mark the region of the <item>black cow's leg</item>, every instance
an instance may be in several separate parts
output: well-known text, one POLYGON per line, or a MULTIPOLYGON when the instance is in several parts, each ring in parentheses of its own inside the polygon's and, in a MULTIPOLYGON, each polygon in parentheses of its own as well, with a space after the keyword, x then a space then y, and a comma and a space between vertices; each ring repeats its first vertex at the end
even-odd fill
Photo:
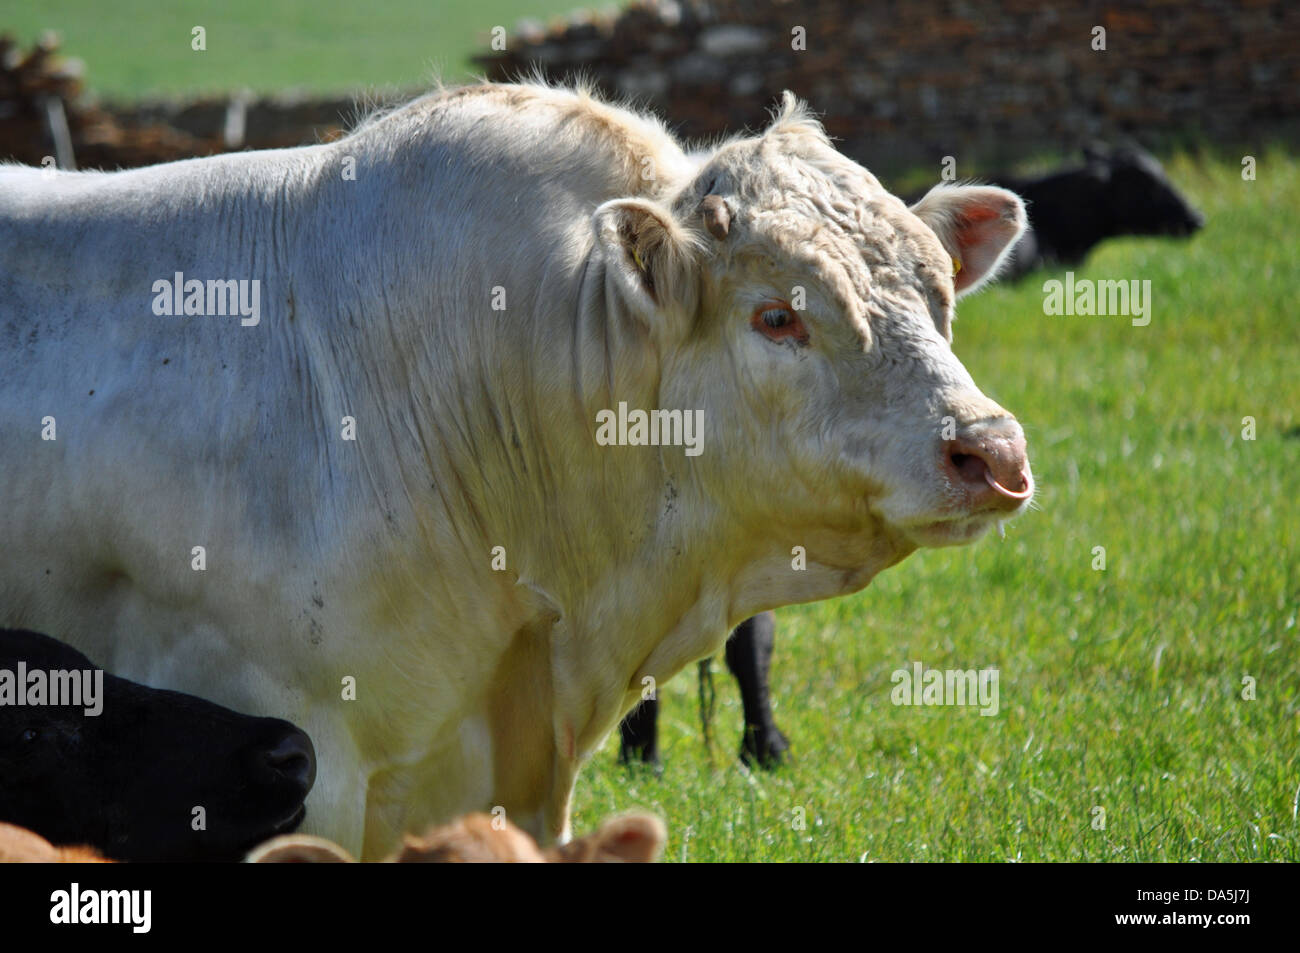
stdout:
POLYGON ((788 751, 788 740, 775 724, 770 705, 769 672, 774 640, 774 617, 772 612, 766 612, 749 619, 738 626, 727 643, 725 653, 728 667, 739 684, 744 712, 745 726, 740 753, 741 760, 749 766, 756 762, 762 768, 771 769, 785 762, 788 751))
POLYGON ((620 726, 621 739, 619 761, 626 764, 638 760, 655 766, 659 766, 659 757, 657 749, 657 727, 658 705, 657 698, 645 699, 625 717, 620 726))

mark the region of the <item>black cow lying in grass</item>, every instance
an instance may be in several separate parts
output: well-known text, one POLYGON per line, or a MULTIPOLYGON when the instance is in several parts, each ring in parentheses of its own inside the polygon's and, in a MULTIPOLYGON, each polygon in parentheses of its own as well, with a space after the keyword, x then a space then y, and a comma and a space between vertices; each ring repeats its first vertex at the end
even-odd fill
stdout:
MULTIPOLYGON (((1112 149, 1102 144, 1084 148, 1085 165, 1065 168, 1037 178, 995 177, 992 183, 1018 193, 1026 201, 1030 227, 1010 253, 1004 277, 1015 278, 1046 264, 1078 264, 1102 240, 1123 235, 1188 236, 1203 226, 1204 218, 1173 187, 1156 158, 1132 145, 1112 149)), ((727 666, 740 684, 746 728, 740 756, 745 763, 769 768, 784 761, 789 742, 775 725, 770 707, 768 678, 774 635, 771 613, 742 622, 726 645, 727 666)), ((657 737, 658 701, 644 702, 622 722, 620 760, 638 759, 658 764, 657 737)))
POLYGON ((1155 158, 1137 147, 1125 146, 1112 149, 1100 144, 1084 149, 1085 165, 1062 169, 1038 178, 995 177, 993 183, 1018 193, 1026 202, 1030 226, 1010 254, 1004 278, 1015 278, 1043 265, 1080 263, 1099 242, 1117 236, 1188 236, 1203 226, 1204 218, 1176 190, 1155 158))
POLYGON ((307 735, 285 720, 247 716, 189 695, 146 687, 102 672, 81 653, 47 636, 25 631, 0 629, 0 820, 27 828, 57 845, 88 845, 115 861, 238 861, 252 847, 269 837, 295 829, 305 814, 303 802, 315 779, 315 753, 307 735))

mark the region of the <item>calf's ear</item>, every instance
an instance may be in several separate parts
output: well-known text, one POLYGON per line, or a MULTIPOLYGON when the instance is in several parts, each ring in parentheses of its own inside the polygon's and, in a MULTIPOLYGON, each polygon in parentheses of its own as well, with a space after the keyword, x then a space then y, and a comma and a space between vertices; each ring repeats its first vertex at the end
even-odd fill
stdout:
POLYGON ((602 852, 606 859, 624 862, 655 863, 661 856, 666 839, 666 828, 662 820, 652 814, 632 813, 610 819, 603 823, 595 836, 599 841, 602 852))
POLYGON ((602 250, 615 291, 629 309, 652 325, 661 323, 670 312, 693 314, 697 293, 694 268, 700 240, 694 233, 680 225, 666 207, 646 199, 627 198, 608 201, 595 210, 594 221, 597 241, 602 250))
POLYGON ((998 187, 938 185, 910 209, 934 231, 953 260, 955 292, 960 296, 974 290, 995 276, 1006 255, 1023 233, 1027 224, 1023 201, 1014 193, 998 187))
POLYGON ((354 858, 340 846, 324 838, 301 834, 289 834, 275 837, 254 848, 245 858, 245 863, 354 863, 354 858))
POLYGON ((661 856, 666 838, 666 828, 662 820, 653 815, 638 812, 615 817, 605 821, 596 832, 576 839, 562 846, 549 848, 544 854, 547 861, 554 863, 654 863, 661 856))

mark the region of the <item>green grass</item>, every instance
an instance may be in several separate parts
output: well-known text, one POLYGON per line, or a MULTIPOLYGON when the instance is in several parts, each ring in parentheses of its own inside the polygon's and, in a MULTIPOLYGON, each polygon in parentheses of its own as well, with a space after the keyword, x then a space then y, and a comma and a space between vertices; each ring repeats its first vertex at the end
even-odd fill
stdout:
POLYGON ((662 689, 663 779, 630 774, 615 763, 616 738, 585 769, 577 792, 575 830, 586 830, 606 813, 643 805, 661 812, 670 826, 669 859, 704 861, 802 860, 1185 861, 1300 860, 1300 829, 1293 808, 1300 781, 1300 594, 1297 501, 1300 497, 1300 334, 1296 330, 1300 244, 1289 210, 1300 206, 1300 163, 1279 151, 1262 156, 1258 181, 1242 182, 1237 161, 1170 163, 1171 175, 1207 214, 1209 226, 1191 241, 1125 240, 1104 244, 1075 276, 1151 279, 1154 301, 1151 325, 1134 328, 1125 317, 1046 317, 1042 310, 1044 274, 963 301, 956 348, 977 381, 1026 424, 1041 506, 974 548, 921 551, 853 597, 779 611, 773 687, 778 722, 791 739, 798 763, 775 774, 747 773, 734 758, 741 722, 738 695, 720 660, 714 756, 703 749, 693 670, 662 689), (895 707, 889 674, 916 660, 931 668, 999 668, 1001 712, 984 718, 973 709, 895 707), (1240 697, 1246 673, 1257 679, 1257 701, 1240 697), (1257 440, 1241 440, 1242 417, 1257 420, 1257 440), (1106 547, 1106 571, 1092 570, 1094 546, 1106 547), (1092 829, 1093 807, 1105 808, 1105 830, 1092 829), (807 829, 792 826, 801 807, 807 829))
POLYGON ((423 88, 436 72, 448 80, 462 80, 474 72, 468 56, 487 50, 491 29, 504 26, 508 42, 518 19, 525 17, 546 21, 585 5, 579 0, 383 0, 379 2, 341 2, 334 0, 113 0, 0 0, 0 28, 14 32, 25 48, 46 28, 60 33, 63 52, 86 62, 88 86, 94 91, 118 99, 161 93, 194 94, 248 88, 261 92, 291 87, 321 92, 423 88), (191 50, 191 30, 196 24, 206 28, 206 52, 191 50))

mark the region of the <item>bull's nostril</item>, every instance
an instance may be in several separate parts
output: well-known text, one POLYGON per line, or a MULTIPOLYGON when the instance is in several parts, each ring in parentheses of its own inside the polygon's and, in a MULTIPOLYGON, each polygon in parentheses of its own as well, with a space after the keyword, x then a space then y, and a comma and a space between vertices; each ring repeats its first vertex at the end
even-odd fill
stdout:
POLYGON ((1029 472, 1023 432, 1013 418, 997 418, 965 426, 954 438, 945 442, 942 449, 941 464, 947 480, 969 508, 980 512, 995 510, 1011 511, 1020 508, 1034 493, 1029 472))
POLYGON ((965 482, 977 483, 983 480, 988 472, 988 467, 984 460, 977 455, 958 451, 950 454, 950 460, 954 469, 965 482))

